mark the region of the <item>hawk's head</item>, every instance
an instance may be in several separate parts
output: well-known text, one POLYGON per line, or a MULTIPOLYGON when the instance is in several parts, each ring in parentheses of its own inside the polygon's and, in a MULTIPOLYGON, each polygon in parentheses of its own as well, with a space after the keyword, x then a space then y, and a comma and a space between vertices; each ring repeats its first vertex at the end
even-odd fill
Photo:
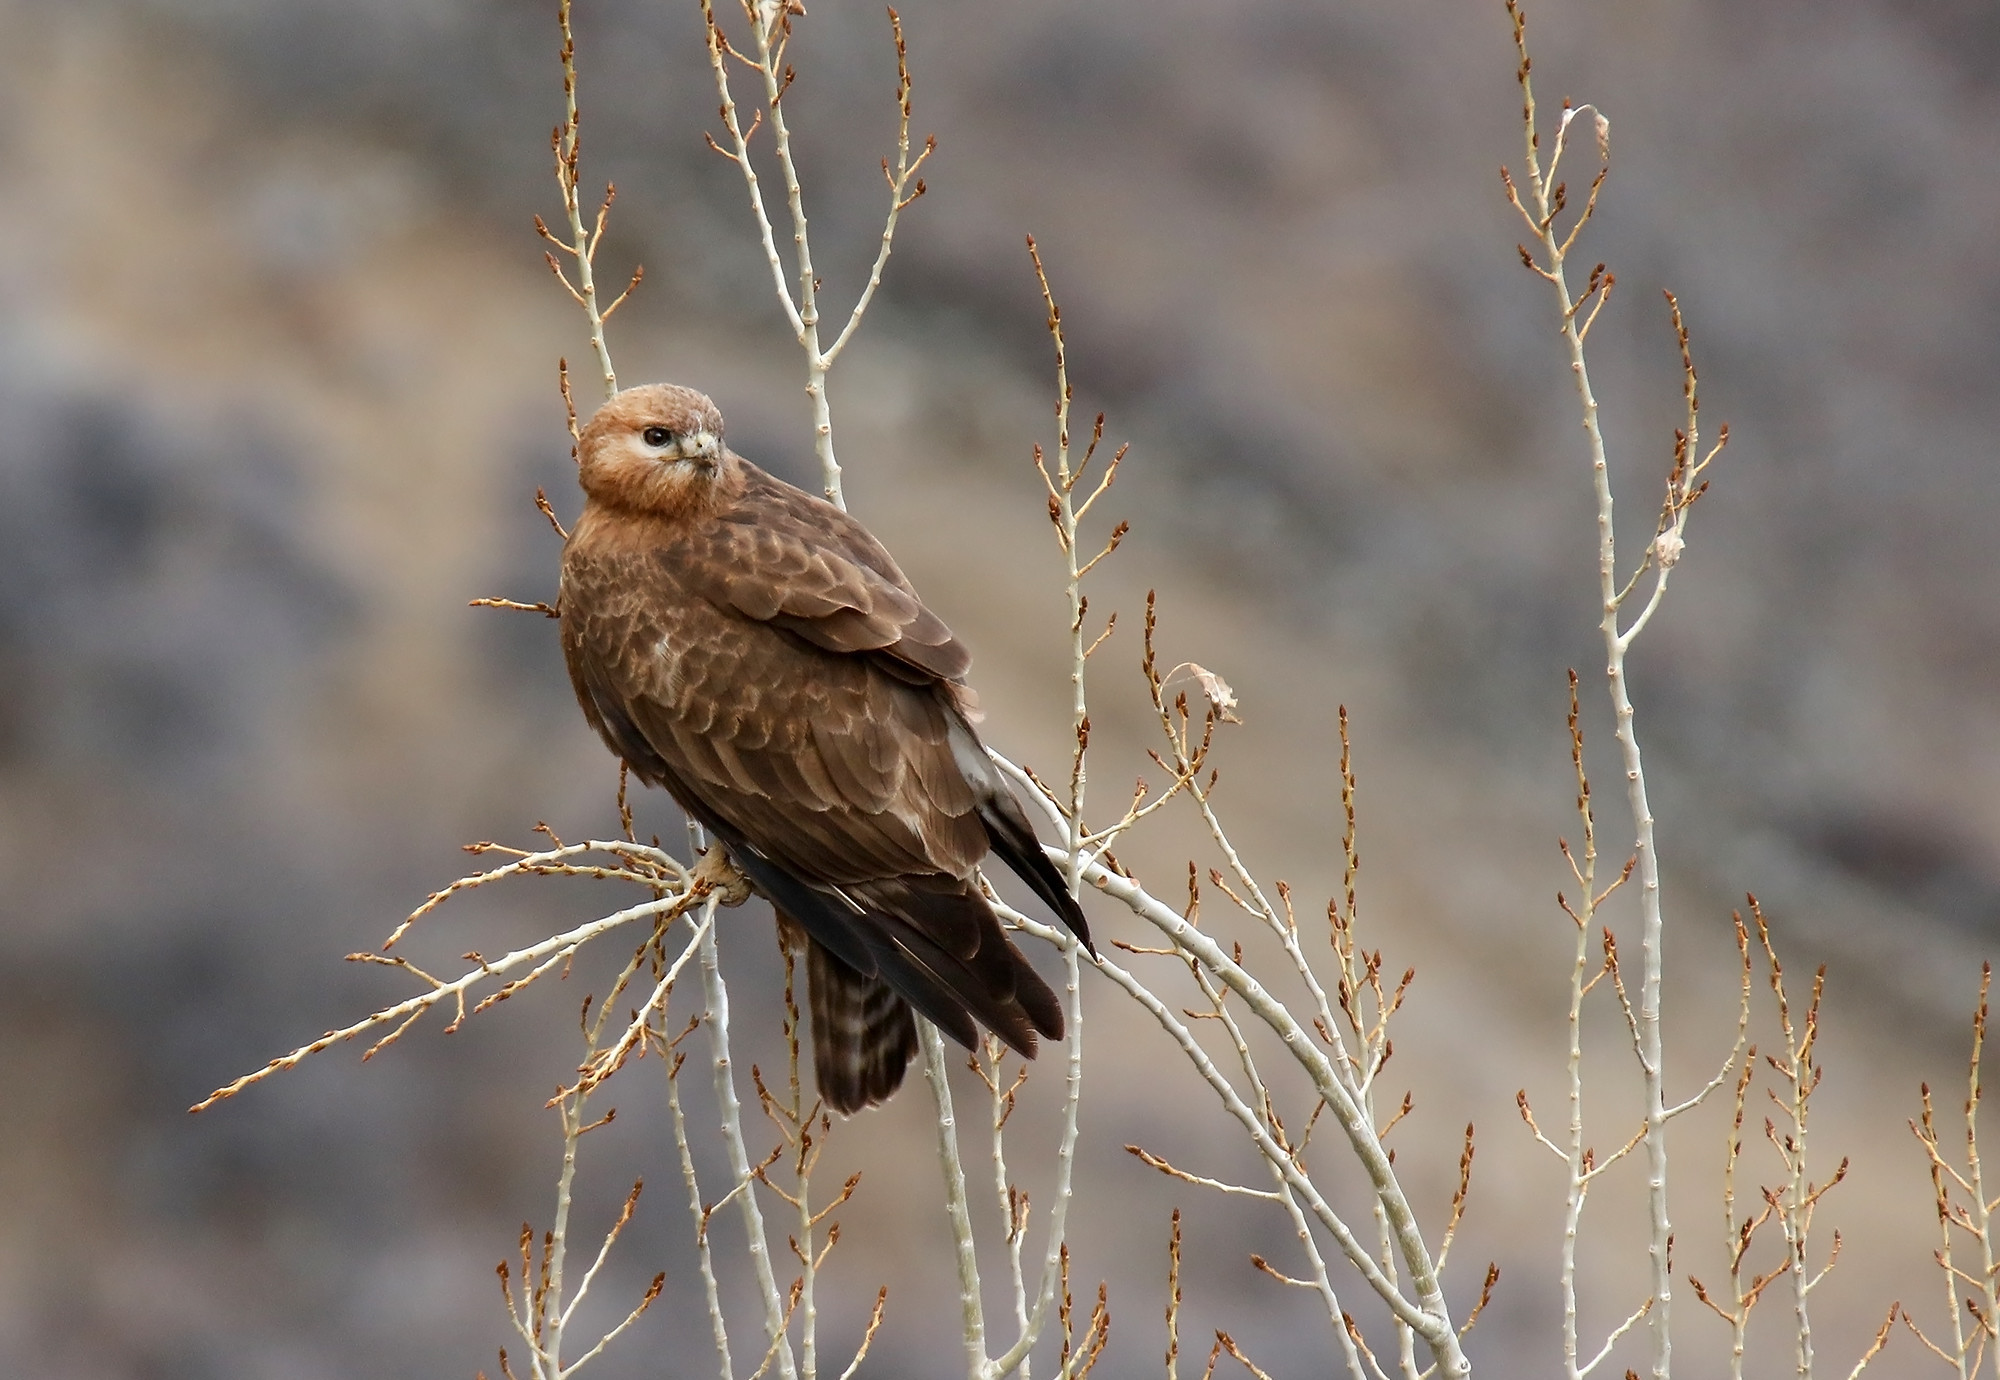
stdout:
POLYGON ((589 496, 616 507, 672 515, 692 507, 715 480, 726 451, 722 441, 723 419, 711 399, 694 390, 671 384, 650 384, 623 390, 605 403, 583 427, 579 450, 580 482, 589 496))

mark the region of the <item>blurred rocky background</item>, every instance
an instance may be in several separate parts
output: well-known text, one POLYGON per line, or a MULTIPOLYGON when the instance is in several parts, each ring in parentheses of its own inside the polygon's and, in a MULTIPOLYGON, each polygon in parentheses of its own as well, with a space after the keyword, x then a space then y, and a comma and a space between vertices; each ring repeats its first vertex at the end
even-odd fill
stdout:
MULTIPOLYGON (((363 1069, 347 1046, 196 1119, 184 1109, 218 1083, 404 992, 393 974, 341 963, 467 864, 463 842, 612 830, 613 765, 571 704, 551 624, 465 601, 551 596, 558 544, 529 501, 537 484, 575 513, 554 360, 585 352, 579 316, 546 275, 528 218, 558 210, 545 150, 560 108, 552 3, 511 0, 3 0, 0 22, 0 1373, 42 1380, 470 1375, 510 1338, 491 1274, 524 1220, 547 1221, 558 1140, 541 1100, 572 1065, 581 973, 441 1036, 434 1021, 363 1069)), ((1366 941, 1419 971, 1388 1078, 1417 1092, 1400 1159, 1427 1212, 1443 1210, 1466 1120, 1481 1144, 1453 1288, 1463 1310, 1489 1257, 1505 1274, 1472 1348, 1483 1375, 1547 1374, 1557 1359, 1560 1167, 1527 1141, 1514 1092, 1558 1105, 1568 945, 1557 835, 1576 835, 1563 727, 1564 669, 1580 669, 1610 856, 1624 827, 1598 676, 1589 481, 1545 288, 1519 267, 1495 167, 1521 160, 1513 56, 1498 3, 909 1, 917 129, 940 140, 872 315, 832 383, 849 498, 972 647, 995 746, 1060 771, 1067 700, 1058 562, 1027 455, 1051 431, 1049 352, 1021 235, 1038 236, 1069 322, 1079 409, 1134 446, 1110 506, 1136 526, 1092 597, 1122 628, 1096 662, 1094 781, 1108 805, 1147 764, 1135 629, 1145 589, 1161 591, 1164 653, 1216 668, 1242 696, 1219 798, 1253 867, 1291 880, 1311 917, 1340 876, 1334 707, 1354 712, 1366 941)), ((1610 260, 1621 286, 1592 338, 1628 551, 1647 535, 1680 399, 1661 287, 1681 294, 1704 371, 1706 418, 1734 425, 1667 605, 1632 659, 1668 878, 1674 1083, 1691 1091, 1727 1050, 1735 1019, 1730 909, 1758 892, 1795 977, 1828 966, 1816 1155, 1853 1166, 1818 1218, 1847 1248, 1819 1299, 1819 1354, 1843 1374, 1892 1297, 1939 1306, 1925 1160, 1905 1128, 1926 1078, 1954 1108, 1980 962, 2000 947, 2000 157, 2000 18, 1974 2, 1542 3, 1531 13, 1541 97, 1597 101, 1611 115, 1614 171, 1583 258, 1610 260)), ((621 187, 600 273, 648 272, 611 336, 625 380, 684 380, 714 394, 742 453, 810 483, 806 401, 734 170, 702 145, 716 105, 693 3, 581 0, 585 181, 621 187)), ((1187 1349, 1226 1327, 1275 1375, 1327 1370, 1326 1319, 1247 1264, 1294 1260, 1284 1220, 1159 1178, 1121 1150, 1133 1140, 1207 1173, 1248 1174, 1234 1136, 1156 1031, 1095 986, 1075 1271, 1111 1282, 1110 1376, 1158 1373, 1168 1210, 1188 1213, 1187 1349)), ((892 1298, 867 1374, 949 1374, 956 1318, 922 1086, 837 1130, 834 1160, 869 1169, 820 1304, 830 1354, 852 1344, 879 1281, 892 1298)), ((895 63, 878 5, 816 0, 796 42, 792 110, 830 309, 845 312, 879 235, 895 63)), ((666 1269, 667 1297, 590 1374, 697 1376, 713 1365, 654 1065, 628 1072, 618 1127, 586 1141, 585 1236, 641 1174, 654 1185, 599 1291, 607 1317, 666 1269)), ((433 917, 421 954, 443 964, 609 909, 610 892, 526 883, 433 917)), ((1586 1330, 1615 1323, 1644 1295, 1635 1170, 1595 1199, 1586 1228, 1586 1330)), ((1719 1278, 1721 1112, 1676 1127, 1678 1267, 1719 1278)), ((756 908, 728 916, 746 1059, 774 1060, 776 952, 756 908)), ((1590 1017, 1596 1145, 1628 1135, 1637 1096, 1615 1009, 1590 1017)), ((1200 839, 1180 820, 1120 851, 1169 897, 1200 839)), ((1723 1374, 1724 1328, 1682 1293, 1679 1374, 1723 1374)), ((1044 1088, 1015 1125, 1024 1176, 1050 1132, 1044 1088)), ((1776 1157, 1753 1142, 1743 1178, 1775 1183, 1776 1157)), ((644 800, 640 827, 674 837, 671 807, 644 800)), ((1786 1346, 1776 1300, 1757 1346, 1786 1346)), ((1102 934, 1145 939, 1100 903, 1102 934)), ((1907 1334, 1882 1365, 1915 1368, 1907 1334)))

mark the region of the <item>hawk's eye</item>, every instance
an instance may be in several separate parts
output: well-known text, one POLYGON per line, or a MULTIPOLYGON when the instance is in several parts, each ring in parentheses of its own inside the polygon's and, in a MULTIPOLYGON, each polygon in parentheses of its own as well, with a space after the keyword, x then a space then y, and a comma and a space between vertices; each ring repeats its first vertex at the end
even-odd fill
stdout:
POLYGON ((658 448, 664 447, 672 442, 673 434, 669 429, 659 426, 651 426, 644 429, 642 433, 642 439, 649 446, 658 448))

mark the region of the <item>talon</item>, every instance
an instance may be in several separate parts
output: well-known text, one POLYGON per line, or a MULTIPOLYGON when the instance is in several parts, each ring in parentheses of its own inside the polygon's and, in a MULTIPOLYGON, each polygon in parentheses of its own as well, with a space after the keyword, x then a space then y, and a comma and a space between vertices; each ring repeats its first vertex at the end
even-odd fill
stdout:
POLYGON ((748 878, 735 867, 722 843, 714 842, 701 856, 692 872, 693 887, 697 895, 715 891, 722 906, 731 908, 739 906, 749 899, 752 893, 748 878))

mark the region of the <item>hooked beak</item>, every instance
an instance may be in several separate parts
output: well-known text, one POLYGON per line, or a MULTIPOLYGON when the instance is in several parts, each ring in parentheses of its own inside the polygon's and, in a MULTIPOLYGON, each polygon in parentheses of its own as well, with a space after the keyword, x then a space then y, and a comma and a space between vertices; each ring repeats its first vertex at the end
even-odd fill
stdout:
POLYGON ((681 436, 677 449, 681 458, 705 462, 712 466, 719 456, 721 447, 720 439, 716 434, 704 428, 681 436))

